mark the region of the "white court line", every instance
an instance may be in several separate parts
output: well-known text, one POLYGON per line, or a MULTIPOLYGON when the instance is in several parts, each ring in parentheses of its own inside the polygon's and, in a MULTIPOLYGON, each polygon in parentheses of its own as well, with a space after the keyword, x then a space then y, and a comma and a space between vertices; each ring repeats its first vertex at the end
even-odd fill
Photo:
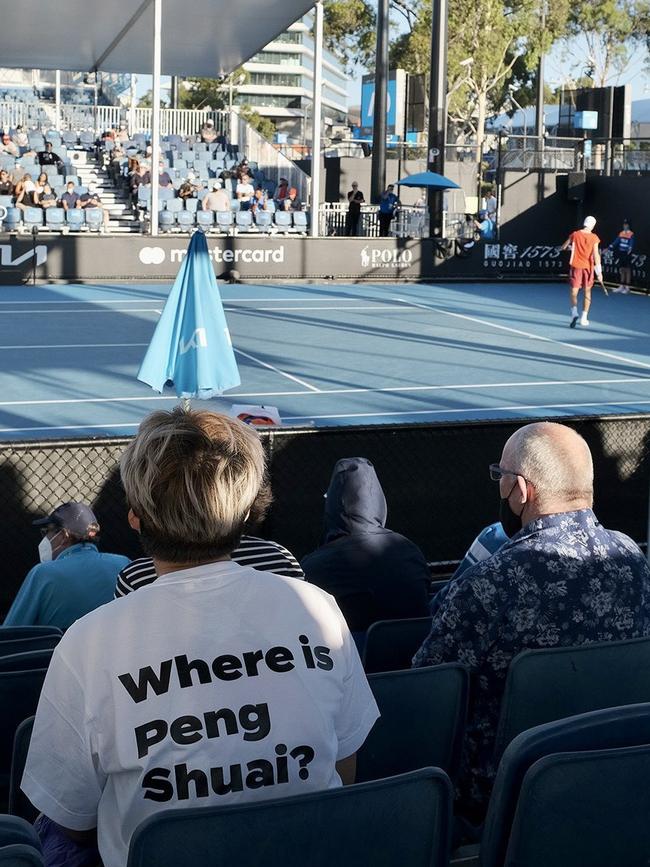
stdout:
POLYGON ((243 356, 266 368, 271 370, 307 388, 312 392, 317 393, 321 390, 305 381, 262 360, 237 348, 233 347, 235 353, 243 356))
MULTIPOLYGON (((245 309, 253 311, 320 311, 327 310, 342 311, 346 312, 351 311, 382 312, 393 312, 396 310, 403 312, 407 312, 402 304, 394 305, 388 304, 379 301, 370 305, 348 306, 317 306, 304 307, 296 306, 286 307, 282 306, 274 307, 250 307, 245 309)), ((225 307, 227 312, 242 312, 237 310, 225 307)))
MULTIPOLYGON (((145 312, 156 312, 156 310, 151 308, 132 308, 123 311, 112 309, 99 309, 93 308, 73 309, 67 308, 63 310, 50 309, 30 310, 15 310, 5 311, 5 315, 22 314, 35 315, 33 314, 64 315, 68 315, 72 313, 113 314, 124 312, 132 313, 145 312)), ((159 306, 159 301, 157 302, 152 302, 159 306)))
MULTIPOLYGON (((415 411, 366 413, 333 415, 287 416, 283 418, 283 422, 310 421, 316 419, 330 419, 376 417, 384 418, 402 416, 429 415, 438 415, 446 413, 458 414, 463 413, 481 413, 503 411, 537 410, 542 409, 570 409, 592 407, 641 406, 650 405, 650 401, 621 401, 619 402, 603 403, 599 402, 593 403, 528 405, 519 405, 484 408, 433 410, 421 410, 415 411)), ((17 433, 39 431, 53 431, 76 430, 137 428, 141 422, 126 422, 122 423, 86 425, 82 424, 59 426, 40 426, 17 428, 0 428, 0 433, 17 433)))
MULTIPOLYGON (((84 301, 82 299, 70 300, 31 300, 0 301, 0 305, 7 305, 11 304, 22 305, 53 304, 51 305, 76 304, 92 304, 96 305, 105 304, 132 304, 145 302, 158 303, 160 299, 143 296, 136 299, 104 299, 84 301)), ((20 312, 18 311, 7 311, 10 312, 20 312)))
POLYGON ((570 404, 553 404, 531 405, 518 404, 510 406, 499 406, 493 407, 460 409, 452 408, 437 410, 419 410, 411 411, 352 413, 332 414, 301 416, 283 416, 283 422, 307 421, 317 419, 335 419, 376 417, 383 418, 402 416, 431 415, 480 413, 504 411, 536 410, 549 409, 573 409, 591 407, 597 407, 606 408, 620 406, 650 406, 650 401, 641 401, 632 400, 628 401, 576 403, 570 404))
POLYGON ((624 362, 630 365, 642 367, 650 369, 650 363, 635 361, 620 355, 547 337, 491 322, 486 320, 464 314, 455 313, 433 305, 428 305, 395 296, 395 300, 400 300, 405 304, 434 312, 438 312, 452 317, 466 320, 533 339, 551 343, 580 351, 597 355, 624 362))
MULTIPOLYGON (((320 389, 315 392, 306 391, 240 392, 222 396, 226 399, 233 398, 306 397, 316 393, 321 396, 348 394, 379 393, 406 393, 418 392, 510 388, 522 388, 556 386, 650 383, 650 377, 631 377, 611 379, 555 380, 544 381, 439 385, 425 386, 390 386, 371 388, 320 389)), ((153 396, 134 396, 114 397, 0 401, 0 407, 67 404, 80 404, 91 403, 95 404, 162 400, 167 401, 177 401, 176 396, 163 395, 153 396)))
POLYGON ((136 347, 144 347, 150 344, 146 343, 102 343, 80 344, 53 344, 31 345, 0 345, 0 350, 16 350, 39 349, 59 349, 84 348, 88 349, 99 348, 113 348, 136 347))
MULTIPOLYGON (((133 304, 146 302, 159 304, 161 298, 151 298, 147 296, 143 296, 137 299, 104 299, 84 301, 80 299, 74 300, 49 300, 32 301, 26 300, 0 301, 0 305, 42 305, 46 304, 55 305, 85 304, 92 305, 115 304, 133 304)), ((337 302, 367 300, 364 296, 337 297, 301 298, 290 297, 284 298, 279 297, 261 298, 225 298, 222 293, 222 299, 224 303, 230 304, 256 302, 272 303, 293 301, 321 303, 325 301, 337 302)), ((6 312, 22 312, 18 310, 6 312)))

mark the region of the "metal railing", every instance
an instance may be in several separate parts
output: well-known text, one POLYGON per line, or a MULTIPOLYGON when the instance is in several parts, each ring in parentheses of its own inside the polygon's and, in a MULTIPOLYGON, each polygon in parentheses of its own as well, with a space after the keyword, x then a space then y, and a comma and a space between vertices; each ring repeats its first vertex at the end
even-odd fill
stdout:
MULTIPOLYGON (((427 209, 413 206, 400 206, 390 226, 390 236, 402 238, 420 238, 429 236, 429 215, 427 209)), ((347 203, 327 203, 320 206, 318 214, 319 220, 319 236, 346 236, 346 220, 348 208, 347 203)), ((379 222, 377 214, 377 206, 369 205, 361 208, 360 221, 353 236, 360 237, 379 237, 379 222)))
POLYGON ((294 187, 297 191, 297 196, 300 201, 308 201, 310 192, 310 177, 282 152, 276 149, 273 144, 264 138, 238 112, 233 111, 232 116, 225 113, 231 125, 230 139, 232 144, 237 144, 240 154, 245 154, 249 162, 256 163, 266 178, 277 182, 281 176, 286 178, 290 187, 294 187))

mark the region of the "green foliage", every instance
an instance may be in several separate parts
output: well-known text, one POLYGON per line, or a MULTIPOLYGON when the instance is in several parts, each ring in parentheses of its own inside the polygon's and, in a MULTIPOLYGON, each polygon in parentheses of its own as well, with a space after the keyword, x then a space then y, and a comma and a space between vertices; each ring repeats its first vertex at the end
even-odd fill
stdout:
POLYGON ((240 112, 249 124, 259 132, 261 136, 272 142, 276 132, 276 126, 270 118, 262 116, 247 105, 240 107, 240 112))
MULTIPOLYGON (((143 108, 151 108, 153 104, 153 97, 152 90, 148 90, 138 101, 137 106, 143 108)), ((163 99, 160 99, 160 108, 168 108, 169 106, 168 102, 163 99)))
POLYGON ((227 104, 228 94, 223 90, 220 80, 208 78, 189 78, 184 80, 179 88, 179 108, 186 109, 204 109, 209 107, 213 110, 223 109, 227 104))
POLYGON ((348 70, 358 64, 370 69, 374 64, 376 20, 375 7, 367 0, 324 0, 324 44, 340 61, 348 70))

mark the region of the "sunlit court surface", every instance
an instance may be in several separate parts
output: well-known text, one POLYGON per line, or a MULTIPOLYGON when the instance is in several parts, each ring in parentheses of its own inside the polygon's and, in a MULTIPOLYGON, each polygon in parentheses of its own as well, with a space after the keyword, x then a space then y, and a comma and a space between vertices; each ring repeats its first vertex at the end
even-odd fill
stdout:
MULTIPOLYGON (((643 295, 609 295, 595 287, 589 328, 569 329, 568 291, 564 284, 495 282, 471 284, 219 284, 242 380, 242 386, 200 406, 224 410, 236 402, 276 406, 286 426, 328 426, 645 412, 650 408, 650 299, 643 295)), ((0 288, 0 436, 6 440, 133 434, 144 415, 157 408, 171 409, 179 401, 172 390, 160 396, 135 378, 170 288, 169 284, 121 284, 8 286, 0 288)))

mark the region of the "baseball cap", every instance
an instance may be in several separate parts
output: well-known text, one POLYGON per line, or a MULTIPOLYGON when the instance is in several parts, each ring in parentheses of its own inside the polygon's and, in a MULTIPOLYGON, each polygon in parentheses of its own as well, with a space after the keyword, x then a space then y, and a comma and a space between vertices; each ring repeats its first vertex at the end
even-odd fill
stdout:
POLYGON ((97 519, 90 507, 80 502, 68 502, 58 506, 49 516, 32 521, 33 526, 41 527, 50 525, 54 525, 67 530, 74 535, 82 538, 86 536, 90 530, 98 531, 99 527, 97 519))
POLYGON ((591 216, 587 216, 584 220, 583 225, 584 228, 593 229, 597 222, 595 217, 591 216))

